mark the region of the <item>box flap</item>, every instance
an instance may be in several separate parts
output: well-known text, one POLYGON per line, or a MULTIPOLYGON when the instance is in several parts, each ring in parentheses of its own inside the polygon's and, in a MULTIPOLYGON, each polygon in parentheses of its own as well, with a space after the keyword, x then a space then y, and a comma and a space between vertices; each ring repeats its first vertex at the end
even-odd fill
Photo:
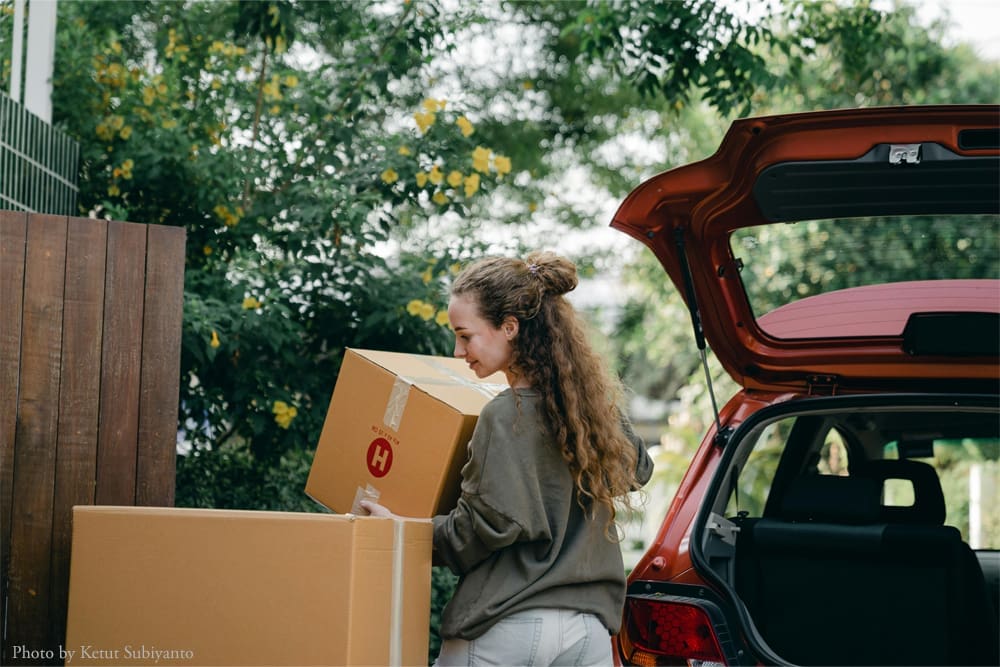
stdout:
POLYGON ((350 348, 347 352, 356 354, 382 367, 410 386, 415 387, 467 415, 478 415, 483 405, 508 386, 502 373, 497 373, 481 380, 461 359, 453 358, 350 348))

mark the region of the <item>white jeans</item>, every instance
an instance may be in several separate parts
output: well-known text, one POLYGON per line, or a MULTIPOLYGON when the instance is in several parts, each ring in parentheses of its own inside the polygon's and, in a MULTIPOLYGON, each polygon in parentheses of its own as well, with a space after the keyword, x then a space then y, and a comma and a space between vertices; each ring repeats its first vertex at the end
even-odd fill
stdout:
POLYGON ((483 635, 473 640, 453 639, 443 640, 435 667, 460 667, 502 666, 506 667, 551 666, 603 667, 613 664, 611 640, 608 631, 593 614, 561 609, 530 609, 507 616, 498 622, 483 635))

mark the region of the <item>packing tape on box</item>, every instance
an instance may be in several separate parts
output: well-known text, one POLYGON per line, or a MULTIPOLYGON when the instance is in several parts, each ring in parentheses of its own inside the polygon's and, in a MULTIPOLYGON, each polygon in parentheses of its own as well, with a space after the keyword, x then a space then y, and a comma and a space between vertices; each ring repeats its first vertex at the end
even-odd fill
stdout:
POLYGON ((396 376, 383 416, 383 422, 388 428, 398 432, 408 400, 411 388, 414 384, 435 385, 456 385, 472 389, 488 398, 492 398, 508 387, 504 384, 478 382, 461 377, 439 362, 432 361, 427 363, 446 377, 416 377, 396 376))
POLYGON ((489 383, 469 380, 456 374, 441 362, 434 360, 429 360, 428 364, 450 379, 453 383, 471 388, 489 398, 493 398, 502 391, 507 388, 507 384, 489 383))
POLYGON ((395 380, 384 412, 383 421, 386 426, 394 431, 398 431, 409 395, 410 389, 412 382, 408 379, 402 376, 397 376, 395 380))
POLYGON ((362 500, 368 500, 377 503, 380 497, 380 491, 368 483, 365 488, 359 487, 357 488, 354 500, 351 507, 350 514, 361 516, 366 516, 368 513, 360 504, 362 500))
POLYGON ((405 526, 404 521, 396 519, 394 523, 394 540, 392 586, 392 597, 390 629, 389 664, 393 667, 401 666, 402 662, 403 607, 405 602, 403 598, 404 584, 403 580, 405 543, 405 526))

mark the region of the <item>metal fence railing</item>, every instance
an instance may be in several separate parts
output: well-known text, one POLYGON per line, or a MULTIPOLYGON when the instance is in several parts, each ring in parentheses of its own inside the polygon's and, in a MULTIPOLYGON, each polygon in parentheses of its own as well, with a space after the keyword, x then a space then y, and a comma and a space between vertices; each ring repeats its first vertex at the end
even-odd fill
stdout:
POLYGON ((4 94, 0 93, 0 208, 59 215, 78 215, 76 208, 78 189, 77 182, 79 147, 77 142, 61 131, 47 123, 4 94))

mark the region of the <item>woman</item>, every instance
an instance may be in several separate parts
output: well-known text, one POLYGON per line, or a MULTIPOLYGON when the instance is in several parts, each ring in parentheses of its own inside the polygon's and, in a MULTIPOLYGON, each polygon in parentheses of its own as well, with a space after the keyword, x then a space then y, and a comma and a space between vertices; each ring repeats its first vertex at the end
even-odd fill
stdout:
MULTIPOLYGON (((525 259, 489 258, 469 266, 453 282, 448 312, 456 337, 455 356, 465 359, 479 378, 503 371, 510 386, 483 408, 469 446, 469 458, 462 471, 462 494, 454 511, 433 519, 435 561, 461 576, 454 595, 442 614, 440 665, 606 665, 612 662, 610 635, 619 629, 625 590, 625 574, 615 528, 616 503, 648 481, 653 467, 644 447, 628 425, 620 408, 621 390, 589 343, 581 319, 563 295, 578 285, 575 264, 550 252, 535 252, 525 259)), ((373 515, 393 516, 388 509, 374 503, 362 503, 373 515)))

